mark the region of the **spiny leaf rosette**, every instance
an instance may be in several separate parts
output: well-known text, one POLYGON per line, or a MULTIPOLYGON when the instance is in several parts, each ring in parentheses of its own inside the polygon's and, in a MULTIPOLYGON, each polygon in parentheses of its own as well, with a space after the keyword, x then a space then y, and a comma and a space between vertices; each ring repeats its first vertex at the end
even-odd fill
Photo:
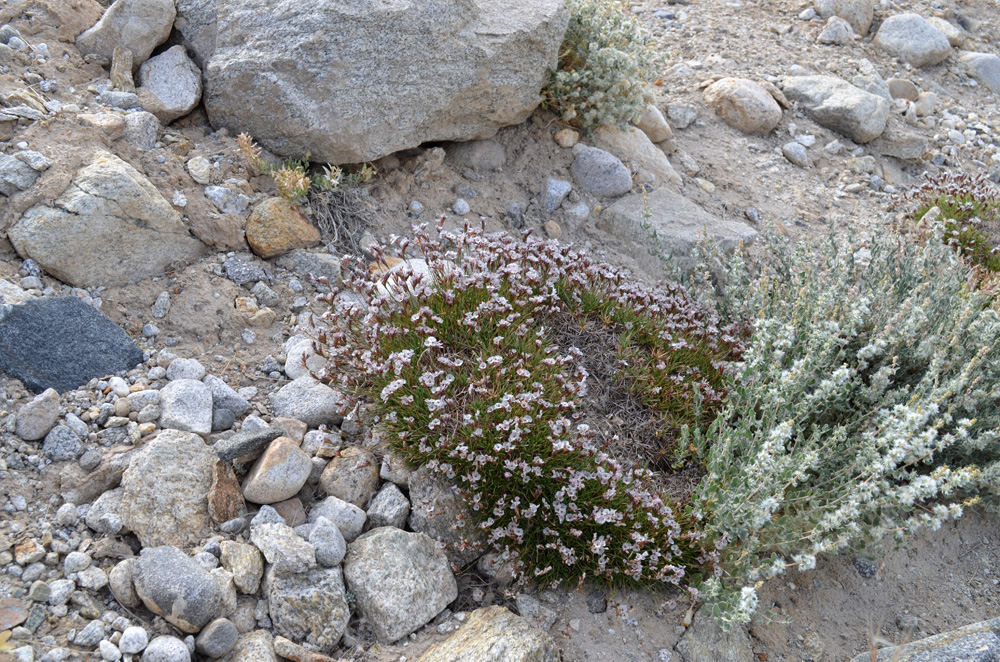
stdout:
POLYGON ((394 261, 381 251, 372 269, 356 271, 348 283, 355 293, 333 295, 317 345, 330 362, 325 376, 367 402, 379 435, 412 466, 427 465, 464 492, 488 544, 514 569, 519 579, 549 584, 592 577, 617 585, 681 584, 688 570, 713 558, 685 507, 660 493, 652 471, 612 457, 606 441, 580 420, 589 377, 577 348, 556 345, 552 324, 603 321, 616 330, 625 388, 643 390, 644 401, 674 424, 713 413, 728 391, 727 365, 742 352, 741 339, 729 329, 718 329, 715 317, 679 287, 647 288, 628 280, 626 274, 569 247, 552 242, 467 229, 454 233, 438 228, 434 239, 423 225, 415 230, 415 241, 395 238, 391 243, 406 260, 387 270, 378 268, 394 261))

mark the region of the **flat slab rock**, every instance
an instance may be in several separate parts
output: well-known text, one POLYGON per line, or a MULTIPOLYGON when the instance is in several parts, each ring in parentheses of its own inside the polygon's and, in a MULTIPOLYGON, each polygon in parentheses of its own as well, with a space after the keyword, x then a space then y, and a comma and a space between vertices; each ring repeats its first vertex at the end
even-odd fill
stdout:
MULTIPOLYGON (((704 238, 717 242, 723 250, 734 250, 741 242, 750 243, 756 239, 758 232, 744 222, 716 217, 682 195, 664 187, 646 195, 630 195, 605 208, 597 224, 599 229, 620 238, 632 240, 638 245, 648 244, 650 240, 650 229, 654 231, 662 243, 660 249, 677 257, 688 256, 699 242, 704 238), (643 216, 648 209, 649 215, 648 219, 643 216), (643 227, 647 222, 650 228, 643 227)), ((638 251, 635 259, 640 259, 642 251, 638 251)))
MULTIPOLYGON (((1000 617, 962 627, 952 631, 921 639, 899 647, 889 647, 881 649, 877 657, 878 662, 952 662, 959 660, 966 662, 992 662, 1000 658, 1000 617)), ((864 653, 853 658, 850 662, 868 662, 871 658, 869 653, 864 653)))
POLYGON ((548 634, 530 624, 504 607, 493 606, 476 610, 470 615, 467 623, 445 641, 435 645, 419 658, 419 662, 557 662, 561 659, 558 648, 548 634))
POLYGON ((11 306, 0 306, 0 371, 20 380, 35 393, 51 387, 60 392, 71 390, 92 379, 131 369, 143 361, 143 353, 123 330, 102 314, 76 297, 40 298, 11 306))

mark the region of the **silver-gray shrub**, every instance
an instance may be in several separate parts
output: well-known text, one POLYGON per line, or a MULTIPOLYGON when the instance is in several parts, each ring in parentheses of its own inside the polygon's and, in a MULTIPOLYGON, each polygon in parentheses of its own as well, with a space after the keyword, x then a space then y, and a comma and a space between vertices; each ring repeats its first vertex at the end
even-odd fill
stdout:
POLYGON ((695 497, 695 510, 718 548, 700 592, 714 616, 724 625, 747 621, 756 607, 756 587, 791 565, 811 569, 818 555, 895 534, 901 537, 924 525, 935 529, 980 496, 995 506, 1000 479, 997 431, 1000 420, 1000 317, 995 296, 979 286, 953 250, 932 239, 918 246, 892 234, 871 240, 867 249, 851 248, 849 242, 830 241, 816 248, 770 237, 763 261, 751 262, 738 255, 728 261, 722 302, 729 314, 750 322, 754 331, 727 405, 710 425, 691 431, 688 441, 707 472, 695 497))
POLYGON ((559 65, 545 91, 549 104, 568 122, 573 122, 587 130, 604 124, 622 126, 632 121, 648 102, 646 86, 656 78, 658 68, 663 60, 655 48, 655 40, 632 13, 626 0, 568 0, 567 5, 570 12, 569 26, 560 49, 559 65))

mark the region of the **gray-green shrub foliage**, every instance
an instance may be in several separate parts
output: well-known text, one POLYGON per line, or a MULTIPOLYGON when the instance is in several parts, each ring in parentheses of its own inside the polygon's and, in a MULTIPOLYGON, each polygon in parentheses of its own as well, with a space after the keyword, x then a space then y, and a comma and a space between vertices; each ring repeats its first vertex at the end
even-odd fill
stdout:
POLYGON ((745 622, 756 607, 755 586, 793 564, 804 570, 813 567, 817 555, 927 525, 936 528, 947 518, 961 515, 962 499, 979 494, 994 500, 999 482, 997 428, 1000 423, 1000 318, 993 296, 970 285, 970 272, 953 251, 933 240, 917 246, 890 235, 871 241, 870 253, 833 240, 818 250, 775 241, 761 268, 737 256, 731 260, 724 302, 730 313, 750 321, 754 331, 725 409, 706 427, 692 432, 690 442, 706 470, 693 504, 718 548, 712 571, 699 589, 715 617, 724 624, 745 622))
POLYGON ((647 103, 646 85, 655 79, 661 57, 657 54, 652 37, 631 13, 627 0, 567 0, 570 20, 560 52, 559 65, 546 91, 550 105, 568 122, 575 122, 585 129, 605 124, 621 126, 630 122, 647 103))

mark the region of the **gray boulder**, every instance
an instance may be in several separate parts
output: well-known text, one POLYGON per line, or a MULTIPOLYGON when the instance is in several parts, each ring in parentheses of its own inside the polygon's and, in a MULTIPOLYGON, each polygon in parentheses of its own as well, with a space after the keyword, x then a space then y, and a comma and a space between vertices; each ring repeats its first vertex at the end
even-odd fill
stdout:
POLYGON ((152 113, 141 110, 128 113, 124 119, 125 124, 123 136, 126 141, 141 150, 150 150, 154 148, 159 138, 161 127, 159 119, 152 113))
MULTIPOLYGON (((898 646, 887 646, 878 651, 877 662, 954 662, 958 661, 979 662, 988 662, 996 659, 1000 651, 1000 618, 993 618, 898 646)), ((873 658, 866 652, 851 659, 850 662, 868 662, 873 658)))
POLYGON ((1000 57, 994 54, 970 52, 962 53, 960 60, 968 67, 970 75, 995 94, 1000 94, 1000 57))
POLYGON ((121 504, 124 493, 123 488, 119 487, 105 492, 91 504, 85 517, 85 522, 90 529, 97 532, 115 535, 123 530, 123 524, 121 520, 121 504))
POLYGON ((192 379, 178 379, 169 383, 160 390, 161 415, 159 420, 161 427, 188 432, 193 432, 200 435, 208 435, 212 428, 213 405, 212 392, 203 382, 192 379))
POLYGON ((268 630, 255 630, 240 637, 232 651, 225 657, 221 658, 221 662, 278 662, 278 658, 275 652, 273 635, 268 630))
POLYGON ((784 79, 783 93, 791 100, 799 102, 808 115, 820 125, 842 133, 858 143, 867 143, 879 137, 885 128, 891 107, 889 100, 860 89, 837 77, 817 75, 813 76, 792 76, 784 79))
POLYGON ((393 527, 381 527, 366 533, 349 546, 344 565, 344 576, 347 586, 356 597, 358 612, 373 625, 377 640, 382 643, 394 642, 427 623, 457 597, 457 584, 447 558, 430 537, 419 533, 409 533, 393 527))
POLYGON ((342 412, 348 402, 343 394, 317 381, 309 376, 303 376, 287 384, 269 396, 273 412, 277 416, 296 419, 304 422, 311 428, 317 428, 323 425, 338 425, 343 419, 342 412))
POLYGON ((176 11, 173 0, 116 0, 105 12, 102 17, 94 26, 77 36, 76 45, 83 53, 96 53, 111 59, 115 47, 120 45, 133 52, 133 66, 138 66, 147 60, 154 49, 168 38, 176 16, 176 11))
POLYGON ((49 388, 26 404, 19 408, 16 418, 15 427, 15 434, 22 439, 28 441, 36 441, 44 438, 54 426, 59 417, 59 395, 56 390, 49 388))
POLYGON ((424 533, 445 545, 447 557, 457 566, 462 567, 469 564, 482 554, 484 534, 475 524, 475 515, 467 501, 455 487, 445 482, 433 471, 424 466, 410 474, 408 483, 410 494, 411 510, 408 522, 413 531, 424 533))
POLYGON ((815 10, 822 18, 827 19, 836 16, 848 22, 855 33, 862 36, 866 35, 871 25, 874 14, 874 0, 815 0, 815 10))
POLYGON ((313 3, 291 5, 277 18, 266 0, 222 2, 207 0, 180 0, 178 29, 205 69, 205 104, 213 125, 248 131, 272 152, 284 156, 311 154, 314 160, 338 164, 367 161, 430 141, 483 139, 493 136, 499 128, 524 121, 541 100, 540 92, 556 63, 569 14, 560 0, 532 0, 520 4, 514 13, 506 5, 480 0, 457 3, 438 0, 373 4, 313 3))
POLYGON ((686 630, 676 646, 681 662, 701 662, 705 660, 726 660, 732 662, 751 662, 755 659, 746 630, 740 627, 734 627, 728 632, 723 632, 704 608, 696 614, 691 627, 686 630))
POLYGON ((324 517, 335 524, 347 542, 353 541, 360 535, 366 521, 366 513, 359 507, 333 496, 329 496, 324 500, 315 504, 308 514, 308 521, 312 523, 317 522, 319 518, 324 517))
MULTIPOLYGON (((625 197, 604 209, 596 224, 597 228, 614 236, 640 245, 649 241, 650 230, 654 231, 659 239, 661 251, 668 253, 675 259, 689 257, 696 246, 704 237, 713 240, 724 250, 731 251, 741 243, 750 243, 756 239, 758 232, 744 222, 730 217, 722 218, 708 212, 694 202, 680 194, 662 187, 644 196, 638 194, 625 197)), ((659 268, 659 258, 642 251, 635 251, 634 258, 642 266, 653 271, 659 268)))
POLYGON ((339 566, 346 554, 347 549, 345 539, 337 526, 327 518, 320 516, 312 526, 309 536, 309 542, 315 549, 316 560, 325 567, 334 567, 339 566))
POLYGON ((162 616, 171 624, 186 633, 196 633, 218 616, 222 601, 222 595, 217 582, 213 576, 193 559, 174 546, 160 546, 143 549, 133 571, 133 580, 136 592, 146 606, 155 613, 162 616))
POLYGON ((717 81, 708 87, 704 93, 705 102, 728 124, 741 131, 760 134, 766 134, 775 129, 782 119, 782 110, 776 100, 758 83, 745 79, 728 77, 717 81))
POLYGON ((915 67, 923 67, 937 64, 946 59, 951 52, 951 44, 945 35, 920 15, 911 13, 892 15, 883 22, 873 40, 876 45, 894 57, 915 67))
POLYGON ((202 93, 202 81, 201 72, 196 65, 188 56, 184 46, 177 45, 143 63, 139 70, 138 80, 141 86, 138 91, 139 98, 146 110, 152 113, 164 124, 168 124, 174 120, 191 112, 199 104, 202 93))
POLYGON ((172 636, 164 635, 155 638, 149 643, 143 653, 142 658, 143 662, 190 662, 191 654, 184 641, 172 636))
POLYGON ((274 571, 280 573, 298 574, 316 567, 316 561, 315 550, 313 546, 298 536, 292 528, 283 523, 267 523, 252 527, 250 537, 252 542, 261 552, 274 571))
POLYGON ((318 568, 299 574, 281 574, 272 567, 265 573, 264 592, 268 599, 269 611, 276 632, 292 641, 303 642, 324 653, 332 652, 340 640, 345 630, 350 616, 341 569, 337 567, 331 568, 318 568))
POLYGON ((272 442, 264 453, 256 462, 246 477, 243 484, 243 495, 249 502, 260 504, 272 504, 292 498, 302 487, 308 478, 312 468, 310 457, 293 441, 286 437, 279 437, 272 442))
POLYGON ((136 452, 122 478, 121 485, 124 490, 120 514, 125 525, 136 534, 143 546, 171 545, 182 547, 199 544, 211 531, 211 522, 208 512, 207 497, 218 456, 195 434, 167 429, 136 452))
POLYGON ((632 180, 630 171, 616 156, 602 149, 591 147, 584 147, 578 150, 571 168, 571 173, 575 182, 580 189, 595 197, 618 197, 630 191, 632 186, 632 180))
POLYGON ((11 196, 19 191, 28 189, 34 184, 40 175, 40 169, 33 168, 27 161, 16 158, 14 155, 0 154, 0 194, 11 196))
POLYGON ((239 638, 239 631, 232 621, 225 618, 218 618, 207 625, 196 638, 195 647, 197 652, 212 658, 218 658, 232 650, 239 638))
POLYGON ((189 263, 202 255, 204 246, 189 234, 180 216, 144 176, 118 157, 106 152, 98 152, 92 163, 77 172, 68 188, 51 205, 41 204, 30 207, 8 231, 8 237, 20 255, 34 259, 44 270, 69 284, 80 287, 125 283, 161 274, 179 264, 189 263))
POLYGON ((390 482, 385 484, 372 501, 367 511, 367 515, 372 527, 391 526, 401 528, 405 525, 411 509, 409 501, 396 485, 390 482))
POLYGON ((459 631, 453 634, 445 641, 432 646, 420 658, 420 662, 451 662, 459 660, 467 662, 558 662, 561 658, 558 647, 549 635, 503 607, 493 606, 473 611, 459 631))

